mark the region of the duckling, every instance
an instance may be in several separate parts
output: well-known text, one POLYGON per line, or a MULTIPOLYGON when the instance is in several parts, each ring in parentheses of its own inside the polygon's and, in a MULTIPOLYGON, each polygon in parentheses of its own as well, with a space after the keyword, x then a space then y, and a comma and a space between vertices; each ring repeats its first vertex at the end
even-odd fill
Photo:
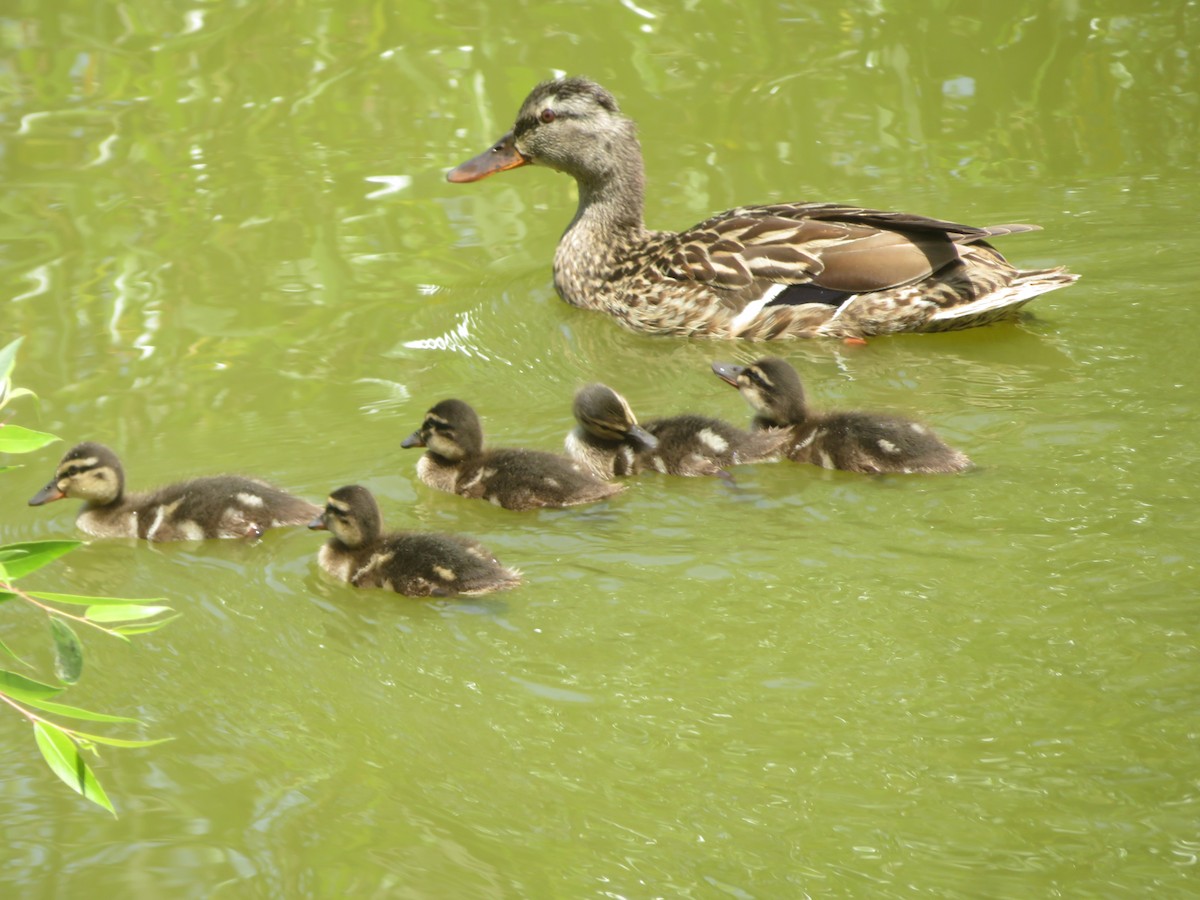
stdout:
POLYGON ((449 399, 440 402, 428 411, 420 428, 402 442, 403 448, 424 447, 427 451, 417 464, 418 477, 429 487, 470 498, 483 499, 507 509, 524 510, 546 507, 566 507, 605 499, 622 491, 624 487, 602 481, 565 457, 542 451, 523 449, 484 450, 482 428, 476 412, 462 400, 449 399))
POLYGON ((657 418, 640 425, 625 398, 607 385, 596 383, 581 387, 574 397, 573 412, 579 424, 566 438, 566 447, 569 454, 600 478, 635 474, 648 470, 683 476, 726 475, 724 468, 735 464, 779 460, 790 435, 785 428, 747 432, 721 420, 693 414, 657 418))
POLYGON ((501 565, 487 549, 474 540, 448 534, 403 532, 383 533, 380 511, 372 493, 359 485, 350 485, 335 490, 329 497, 324 510, 307 526, 314 530, 328 530, 333 537, 318 552, 319 565, 333 576, 359 588, 381 588, 410 596, 431 596, 476 595, 514 587, 520 583, 520 572, 501 565))
POLYGON ((752 422, 755 429, 790 427, 792 436, 787 455, 792 461, 812 463, 826 468, 868 473, 943 473, 964 471, 972 464, 965 454, 948 446, 928 426, 902 417, 856 412, 811 413, 806 406, 802 384, 794 368, 781 358, 767 357, 744 367, 727 363, 712 363, 716 375, 739 390, 757 414, 752 422))
POLYGON ((257 479, 234 475, 200 477, 143 493, 125 493, 125 473, 115 452, 100 443, 83 442, 70 449, 60 461, 53 479, 28 502, 32 507, 67 498, 86 501, 75 522, 82 531, 95 537, 132 537, 155 541, 197 540, 215 538, 255 538, 271 527, 307 524, 319 507, 257 479))

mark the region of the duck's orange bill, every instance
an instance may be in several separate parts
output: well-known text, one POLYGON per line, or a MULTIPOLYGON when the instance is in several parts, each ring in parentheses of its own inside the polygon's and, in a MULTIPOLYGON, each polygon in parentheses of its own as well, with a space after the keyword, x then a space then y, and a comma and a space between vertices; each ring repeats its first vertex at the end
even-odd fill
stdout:
POLYGON ((515 146, 512 131, 505 135, 490 149, 461 164, 447 173, 447 180, 452 183, 467 183, 477 181, 496 173, 529 164, 529 160, 522 155, 515 146))
POLYGON ((38 506, 63 499, 67 496, 58 488, 56 481, 52 481, 39 491, 28 501, 28 505, 33 506, 38 506))

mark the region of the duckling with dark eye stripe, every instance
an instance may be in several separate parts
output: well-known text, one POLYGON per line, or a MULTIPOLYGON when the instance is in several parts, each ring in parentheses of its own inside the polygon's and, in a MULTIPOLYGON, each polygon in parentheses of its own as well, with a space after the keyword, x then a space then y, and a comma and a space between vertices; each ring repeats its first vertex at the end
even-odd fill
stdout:
POLYGON ((557 454, 527 449, 484 449, 482 428, 476 412, 462 400, 449 399, 440 402, 428 411, 420 428, 402 442, 404 448, 422 447, 427 451, 417 463, 418 476, 428 487, 476 499, 483 499, 510 510, 526 510, 547 507, 567 507, 606 499, 622 491, 622 486, 601 481, 571 460, 557 454))
POLYGON ((721 420, 692 414, 655 418, 640 425, 626 399, 610 387, 596 382, 580 388, 574 398, 573 411, 579 426, 566 437, 566 448, 569 454, 600 478, 637 474, 643 471, 657 471, 668 475, 691 476, 725 475, 725 468, 732 465, 779 460, 790 433, 781 429, 747 432, 721 420))
POLYGON ((746 366, 715 362, 711 366, 716 375, 739 390, 756 413, 753 423, 755 429, 787 427, 791 429, 791 442, 786 454, 791 460, 816 464, 825 468, 867 473, 944 473, 961 472, 972 465, 966 455, 947 445, 926 425, 897 416, 855 412, 812 413, 807 408, 800 378, 790 364, 780 358, 768 357, 746 366))
POLYGON ((520 572, 503 566, 482 544, 470 539, 448 534, 401 532, 383 533, 381 516, 375 499, 367 489, 356 484, 335 490, 329 497, 325 508, 308 527, 314 530, 328 530, 332 537, 318 552, 318 561, 322 568, 334 577, 360 588, 381 588, 410 596, 432 596, 477 595, 514 587, 520 583, 520 572))
POLYGON ((53 479, 28 502, 34 507, 69 497, 86 501, 75 522, 82 531, 96 537, 132 537, 155 541, 168 541, 256 537, 271 527, 305 525, 320 508, 258 479, 234 475, 200 477, 143 493, 126 493, 124 471, 116 454, 108 447, 89 441, 74 446, 60 461, 53 479))

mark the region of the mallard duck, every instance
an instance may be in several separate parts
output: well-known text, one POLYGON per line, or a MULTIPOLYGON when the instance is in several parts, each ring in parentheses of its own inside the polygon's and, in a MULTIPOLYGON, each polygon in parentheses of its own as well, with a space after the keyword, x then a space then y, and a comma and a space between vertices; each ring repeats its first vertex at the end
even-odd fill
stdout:
POLYGON ((989 238, 1039 229, 1032 225, 968 226, 922 216, 827 203, 786 203, 741 207, 723 212, 681 233, 647 230, 643 222, 644 188, 643 160, 635 124, 621 113, 611 93, 589 79, 572 77, 539 83, 522 104, 513 129, 488 150, 447 173, 451 183, 473 182, 502 171, 533 163, 572 175, 578 185, 578 210, 557 247, 553 276, 558 294, 571 305, 607 312, 632 331, 705 337, 765 339, 828 336, 850 339, 900 332, 932 332, 962 329, 1006 318, 1038 294, 1070 284, 1079 277, 1060 268, 1019 271, 988 243, 989 238))
POLYGON ((507 509, 524 510, 546 507, 567 507, 605 499, 624 490, 621 486, 601 481, 567 458, 552 453, 526 449, 484 449, 482 428, 476 412, 462 400, 448 399, 438 403, 427 412, 420 428, 402 442, 404 448, 423 447, 426 451, 417 464, 418 477, 429 487, 470 498, 483 499, 507 509))
POLYGON ((317 559, 322 568, 334 577, 360 588, 381 588, 410 596, 431 596, 476 595, 514 587, 520 583, 520 572, 503 566, 482 544, 470 539, 449 534, 403 532, 383 533, 380 511, 372 494, 361 486, 351 485, 337 489, 329 496, 325 508, 308 526, 314 530, 328 530, 332 536, 320 549, 317 559))
POLYGON ((855 412, 812 413, 807 408, 802 384, 794 368, 783 359, 762 358, 747 366, 716 362, 711 366, 718 377, 737 388, 756 412, 752 427, 759 429, 787 427, 791 429, 791 443, 786 455, 794 461, 812 463, 826 468, 869 473, 942 473, 963 471, 972 464, 963 453, 948 446, 930 429, 921 423, 897 416, 855 412))
POLYGON ((781 429, 747 432, 719 419, 690 414, 651 419, 640 426, 626 399, 607 385, 596 383, 579 388, 574 398, 573 411, 579 426, 567 435, 566 444, 568 453, 597 476, 604 479, 652 470, 666 474, 687 476, 722 475, 727 467, 738 464, 778 460, 790 433, 781 429))
POLYGON ((270 527, 306 525, 320 508, 261 480, 237 475, 221 475, 195 478, 143 493, 125 493, 125 474, 116 453, 100 443, 83 442, 70 449, 60 461, 53 479, 28 502, 32 507, 67 498, 86 501, 75 522, 82 531, 96 537, 134 537, 154 541, 167 541, 257 537, 270 527))

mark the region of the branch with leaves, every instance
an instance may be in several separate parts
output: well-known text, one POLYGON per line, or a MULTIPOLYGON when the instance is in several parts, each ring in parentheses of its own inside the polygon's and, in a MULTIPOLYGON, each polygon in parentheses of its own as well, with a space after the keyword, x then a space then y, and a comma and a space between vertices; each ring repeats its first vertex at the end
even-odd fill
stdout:
MULTIPOLYGON (((82 545, 80 541, 54 540, 14 543, 0 546, 0 605, 19 599, 47 615, 55 654, 55 673, 59 686, 39 681, 0 667, 0 705, 13 710, 31 723, 36 744, 49 768, 72 789, 115 815, 114 808, 81 751, 97 755, 97 744, 119 747, 148 747, 171 739, 135 740, 86 733, 46 717, 104 723, 142 725, 137 719, 89 711, 52 700, 82 676, 84 657, 83 646, 71 624, 88 627, 128 642, 130 636, 153 632, 178 616, 159 600, 138 600, 26 590, 14 583, 82 545)), ((55 436, 0 421, 0 453, 29 453, 59 439, 55 436)), ((12 388, 11 376, 21 338, 0 349, 0 412, 14 399, 35 394, 24 388, 12 388)), ((29 666, 1 639, 0 653, 29 666)), ((1 473, 17 466, 0 466, 1 473)))

